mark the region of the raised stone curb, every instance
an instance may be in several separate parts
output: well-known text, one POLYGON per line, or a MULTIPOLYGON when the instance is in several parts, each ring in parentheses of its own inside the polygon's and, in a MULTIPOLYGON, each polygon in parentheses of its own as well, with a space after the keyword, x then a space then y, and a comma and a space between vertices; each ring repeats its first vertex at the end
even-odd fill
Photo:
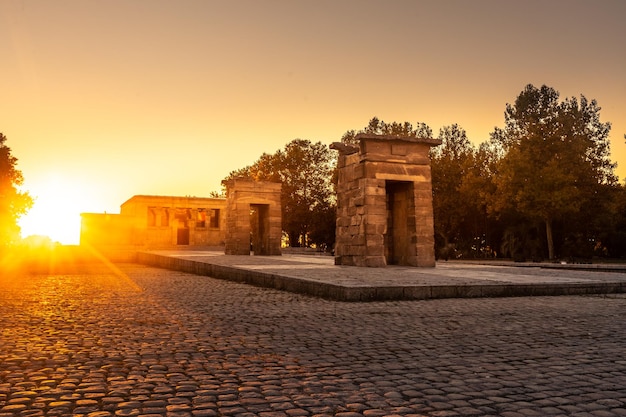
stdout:
MULTIPOLYGON (((285 257, 247 257, 243 258, 252 264, 246 266, 240 257, 190 255, 189 250, 177 253, 138 252, 137 261, 142 264, 226 280, 314 296, 339 301, 425 300, 429 299, 530 296, 548 296, 626 293, 626 274, 623 269, 616 268, 620 273, 608 274, 602 279, 581 279, 577 281, 568 278, 560 282, 552 277, 543 281, 540 275, 530 283, 510 283, 505 279, 488 281, 481 277, 481 272, 468 269, 466 276, 473 274, 473 278, 448 276, 441 278, 424 273, 413 273, 419 277, 428 276, 429 278, 412 281, 405 276, 395 282, 389 279, 378 281, 374 278, 365 279, 368 275, 380 274, 380 268, 374 273, 371 268, 329 266, 321 266, 316 269, 310 269, 310 265, 302 263, 286 264, 285 257), (362 281, 354 277, 363 277, 362 281), (344 279, 349 275, 351 280, 344 279)), ((551 268, 564 270, 565 266, 555 265, 551 268)), ((402 271, 390 269, 396 275, 401 276, 402 271)), ((609 270, 595 267, 594 272, 609 270)))

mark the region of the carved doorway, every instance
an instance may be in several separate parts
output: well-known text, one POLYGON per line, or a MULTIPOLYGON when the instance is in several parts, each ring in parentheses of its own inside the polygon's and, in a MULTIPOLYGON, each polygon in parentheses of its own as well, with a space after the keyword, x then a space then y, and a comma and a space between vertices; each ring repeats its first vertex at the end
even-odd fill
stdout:
POLYGON ((189 219, 190 215, 187 209, 177 209, 175 217, 177 221, 177 226, 176 245, 189 245, 190 243, 189 219))
POLYGON ((413 183, 401 181, 386 181, 386 188, 387 214, 387 232, 385 236, 385 254, 387 264, 396 265, 409 265, 409 261, 411 254, 411 239, 412 235, 410 227, 410 222, 416 220, 411 214, 411 208, 414 208, 413 197, 413 183))
POLYGON ((269 255, 269 204, 251 204, 250 209, 251 251, 256 255, 269 255))

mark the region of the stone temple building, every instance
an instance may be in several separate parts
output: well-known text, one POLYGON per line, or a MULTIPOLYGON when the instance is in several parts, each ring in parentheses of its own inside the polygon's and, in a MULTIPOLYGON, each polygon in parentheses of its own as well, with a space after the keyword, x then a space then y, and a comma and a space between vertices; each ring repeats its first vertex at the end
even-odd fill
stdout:
POLYGON ((81 213, 80 244, 94 248, 107 257, 122 260, 131 259, 136 250, 205 248, 212 247, 216 250, 224 250, 227 255, 281 255, 282 224, 281 209, 281 183, 235 179, 226 182, 227 198, 178 197, 137 195, 122 203, 119 214, 81 213))
POLYGON ((178 197, 135 195, 121 205, 120 214, 81 213, 81 230, 80 241, 81 245, 90 245, 101 250, 112 249, 118 250, 127 249, 151 249, 194 246, 223 246, 225 237, 226 200, 221 198, 178 197))

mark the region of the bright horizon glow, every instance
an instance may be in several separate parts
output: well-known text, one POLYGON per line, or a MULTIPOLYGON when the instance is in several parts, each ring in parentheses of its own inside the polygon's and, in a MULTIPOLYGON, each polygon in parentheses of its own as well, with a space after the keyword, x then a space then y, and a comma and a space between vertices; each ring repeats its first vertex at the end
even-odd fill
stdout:
POLYGON ((94 200, 88 189, 78 181, 65 178, 57 174, 52 174, 35 189, 29 191, 35 199, 35 203, 29 212, 19 220, 22 237, 37 236, 46 236, 56 242, 66 245, 75 245, 79 243, 80 231, 80 213, 85 211, 89 205, 89 200, 94 200))
POLYGON ((626 87, 623 24, 626 14, 625 0, 566 0, 511 2, 496 0, 393 0, 322 0, 311 2, 240 0, 225 1, 199 0, 67 0, 62 2, 0 0, 0 54, 3 58, 0 132, 5 135, 24 177, 23 189, 38 199, 30 213, 20 220, 24 235, 42 234, 64 243, 78 243, 81 212, 118 213, 121 204, 136 194, 207 197, 230 172, 251 164, 265 152, 272 153, 298 138, 329 144, 340 139, 345 131, 363 128, 373 116, 388 122, 425 122, 436 136, 440 128, 455 123, 467 131, 468 139, 476 145, 487 140, 494 127, 503 127, 505 104, 513 102, 527 84, 547 85, 559 91, 561 98, 583 95, 601 106, 601 122, 611 122, 611 159, 619 164, 616 173, 622 182, 626 176, 626 87), (57 183, 48 186, 47 178, 55 176, 57 183))

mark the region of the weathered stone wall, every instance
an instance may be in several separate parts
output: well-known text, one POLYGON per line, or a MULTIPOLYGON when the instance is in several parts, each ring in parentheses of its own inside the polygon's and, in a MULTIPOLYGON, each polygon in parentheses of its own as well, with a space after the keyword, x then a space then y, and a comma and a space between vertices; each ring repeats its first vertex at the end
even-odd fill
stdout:
POLYGON ((135 220, 133 230, 133 244, 144 246, 148 248, 162 248, 174 246, 220 246, 224 244, 225 232, 226 202, 223 198, 186 197, 166 196, 149 196, 139 195, 133 197, 122 204, 120 214, 125 217, 129 217, 135 220))
POLYGON ((393 136, 359 135, 360 147, 351 149, 341 145, 335 147, 340 151, 338 162, 339 173, 337 194, 338 206, 337 213, 335 264, 374 267, 381 267, 391 263, 415 266, 431 267, 435 265, 434 246, 434 231, 429 150, 431 146, 438 145, 440 140, 407 138, 393 136))
POLYGON ((82 213, 80 244, 88 244, 99 249, 106 247, 131 247, 137 249, 147 249, 168 248, 180 246, 223 246, 226 210, 226 201, 222 198, 213 198, 135 195, 121 205, 120 214, 104 214, 82 213))
POLYGON ((227 208, 228 214, 226 222, 225 255, 250 255, 252 246, 255 255, 281 255, 282 220, 281 215, 281 183, 253 181, 244 179, 235 179, 226 182, 227 194, 227 208), (253 211, 255 216, 250 216, 253 211))

